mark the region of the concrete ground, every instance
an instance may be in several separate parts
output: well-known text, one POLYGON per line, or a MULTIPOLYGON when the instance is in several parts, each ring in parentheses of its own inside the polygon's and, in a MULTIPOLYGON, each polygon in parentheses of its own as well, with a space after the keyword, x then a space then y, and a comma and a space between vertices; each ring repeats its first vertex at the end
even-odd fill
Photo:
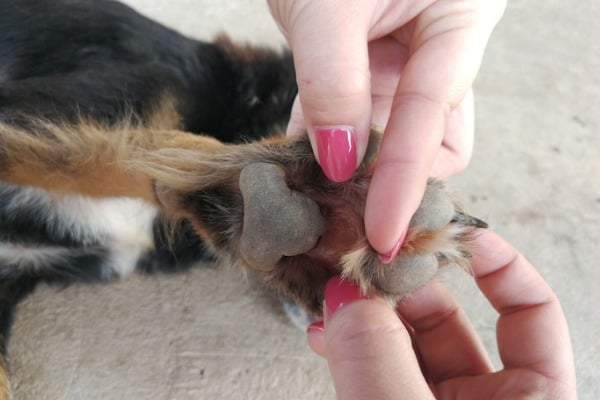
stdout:
MULTIPOLYGON (((600 260, 600 98, 600 7, 596 0, 535 2, 511 0, 504 19, 492 37, 476 86, 477 104, 477 139, 472 164, 450 183, 461 195, 466 209, 490 222, 491 226, 524 252, 559 295, 569 322, 575 352, 580 399, 600 399, 600 347, 599 342, 600 260)), ((176 276, 136 277, 107 286, 76 286, 63 290, 42 287, 20 307, 11 344, 16 399, 300 399, 333 399, 334 394, 324 362, 308 350, 302 333, 290 325, 276 302, 232 271, 201 268, 176 276)), ((262 0, 192 1, 127 0, 141 12, 190 35, 207 39, 218 30, 252 42, 278 45, 283 41, 262 0)), ((495 315, 469 279, 457 271, 449 271, 443 276, 467 310, 490 352, 496 354, 494 339, 495 315)))

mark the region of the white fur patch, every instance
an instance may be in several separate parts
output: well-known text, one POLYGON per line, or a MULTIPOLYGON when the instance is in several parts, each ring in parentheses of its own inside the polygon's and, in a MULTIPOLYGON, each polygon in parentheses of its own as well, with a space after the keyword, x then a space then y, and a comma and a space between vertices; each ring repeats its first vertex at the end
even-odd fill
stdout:
MULTIPOLYGON (((75 195, 56 197, 40 189, 14 186, 0 182, 4 188, 11 188, 12 193, 3 208, 6 215, 28 212, 34 214, 32 218, 44 220, 55 237, 63 237, 68 235, 83 246, 101 246, 109 250, 105 264, 111 271, 106 270, 107 276, 126 275, 134 271, 138 260, 145 252, 154 249, 153 223, 158 211, 154 206, 140 200, 128 198, 93 198, 75 195)), ((55 246, 32 245, 0 242, 0 259, 16 265, 28 263, 34 268, 42 267, 54 261, 66 260, 74 252, 86 249, 55 246)))
POLYGON ((129 274, 134 271, 137 261, 143 253, 154 248, 152 228, 157 212, 155 207, 139 200, 128 198, 107 198, 95 199, 79 196, 68 196, 55 201, 57 214, 64 229, 69 229, 79 237, 85 237, 94 238, 110 249, 110 258, 109 263, 115 273, 121 276, 129 274))

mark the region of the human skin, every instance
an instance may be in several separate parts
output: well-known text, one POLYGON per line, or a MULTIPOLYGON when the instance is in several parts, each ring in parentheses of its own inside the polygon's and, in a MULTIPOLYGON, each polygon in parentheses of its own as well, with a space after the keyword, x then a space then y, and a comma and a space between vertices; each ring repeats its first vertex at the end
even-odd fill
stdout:
POLYGON ((356 288, 328 285, 324 301, 334 303, 325 307, 325 324, 310 327, 307 336, 310 347, 327 360, 338 396, 342 400, 367 398, 388 399, 510 399, 521 398, 576 399, 575 373, 570 335, 564 314, 556 296, 531 264, 515 249, 494 233, 485 230, 471 244, 473 276, 479 288, 499 314, 497 325, 497 342, 503 369, 495 371, 478 336, 462 308, 442 284, 433 282, 418 290, 405 302, 399 303, 394 311, 375 295, 365 299, 356 288))
POLYGON ((384 261, 391 260, 399 248, 410 219, 417 208, 424 191, 427 178, 433 176, 444 178, 464 168, 470 159, 473 139, 473 100, 471 87, 479 68, 488 39, 506 7, 504 0, 414 0, 410 1, 268 0, 270 9, 293 51, 299 91, 287 133, 308 132, 316 156, 328 177, 335 181, 347 180, 363 158, 367 145, 369 130, 372 123, 385 127, 384 138, 366 203, 365 220, 367 239, 384 261))

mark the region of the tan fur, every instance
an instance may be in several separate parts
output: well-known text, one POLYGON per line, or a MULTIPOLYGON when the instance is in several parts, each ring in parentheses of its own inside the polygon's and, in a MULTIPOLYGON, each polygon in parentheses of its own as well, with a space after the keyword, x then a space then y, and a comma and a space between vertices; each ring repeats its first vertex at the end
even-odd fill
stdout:
MULTIPOLYGON (((391 267, 380 262, 375 251, 367 243, 363 224, 365 199, 381 135, 373 131, 368 156, 351 181, 334 184, 325 179, 314 157, 308 140, 304 137, 277 137, 254 143, 225 145, 212 138, 189 134, 175 129, 179 120, 167 104, 164 111, 159 112, 145 125, 130 117, 119 124, 108 127, 95 122, 81 121, 74 125, 32 121, 28 130, 0 124, 0 162, 3 166, 0 178, 15 183, 37 186, 58 193, 73 192, 94 196, 118 196, 139 197, 160 207, 172 218, 189 218, 197 233, 222 256, 240 267, 254 269, 261 280, 274 290, 295 298, 313 312, 320 313, 323 286, 329 277, 337 273, 357 282, 364 291, 377 290, 390 299, 400 299, 431 276, 432 256, 436 267, 452 263, 468 266, 462 243, 475 226, 467 221, 447 224, 432 231, 425 231, 420 226, 411 227, 400 253, 401 258, 414 255, 414 260, 424 263, 423 275, 419 277, 419 269, 405 273, 412 278, 403 283, 402 272, 406 266, 391 267), (278 164, 285 172, 286 185, 318 204, 325 218, 325 231, 313 249, 301 255, 283 258, 268 272, 246 265, 240 252, 240 238, 243 226, 243 201, 238 182, 242 168, 255 162, 278 164)), ((442 185, 433 181, 429 185, 436 190, 443 190, 442 185)), ((265 224, 283 224, 287 222, 274 220, 265 224)))
POLYGON ((176 116, 163 112, 152 115, 150 124, 142 124, 131 117, 114 126, 109 127, 97 122, 83 120, 76 124, 58 124, 40 120, 30 122, 28 129, 21 128, 6 124, 0 124, 0 179, 13 183, 34 186, 56 193, 77 193, 92 196, 119 196, 138 197, 151 202, 155 202, 153 182, 161 178, 169 183, 174 183, 188 172, 197 173, 178 161, 193 157, 197 159, 223 145, 215 139, 191 134, 175 130, 160 128, 178 124, 176 116), (162 161, 160 169, 148 160, 162 161), (172 161, 170 166, 166 160, 172 161), (164 172, 170 168, 170 173, 164 172))
POLYGON ((419 229, 409 229, 406 239, 401 251, 407 253, 415 252, 418 253, 438 253, 442 264, 456 264, 466 269, 468 268, 468 262, 465 258, 466 250, 457 240, 463 238, 472 231, 472 227, 452 224, 453 225, 447 225, 441 229, 430 232, 425 232, 419 229))
MULTIPOLYGON (((467 252, 461 243, 472 232, 473 228, 460 225, 450 224, 437 231, 427 232, 419 228, 413 228, 409 229, 403 245, 400 250, 399 254, 404 257, 409 257, 414 254, 435 254, 440 267, 448 265, 456 265, 467 271, 471 270, 466 256, 467 252)), ((340 260, 341 270, 341 276, 357 283, 365 295, 374 290, 373 283, 377 281, 386 279, 386 273, 393 266, 380 264, 375 253, 366 242, 352 250, 342 255, 340 260)), ((391 304, 405 297, 410 293, 392 293, 380 292, 391 304)))

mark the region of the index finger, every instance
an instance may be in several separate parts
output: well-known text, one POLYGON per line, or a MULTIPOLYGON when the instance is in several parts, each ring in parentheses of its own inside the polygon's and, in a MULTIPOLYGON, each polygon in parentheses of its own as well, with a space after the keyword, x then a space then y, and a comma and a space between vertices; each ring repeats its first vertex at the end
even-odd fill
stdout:
POLYGON ((503 6, 501 1, 480 0, 460 3, 445 1, 436 1, 422 11, 406 30, 396 32, 398 40, 406 41, 406 33, 410 35, 409 48, 411 54, 403 70, 395 95, 373 178, 370 185, 365 212, 365 227, 369 242, 380 254, 393 256, 391 249, 396 249, 403 234, 422 197, 427 179, 431 171, 436 156, 440 149, 449 114, 462 100, 472 85, 482 59, 485 46, 493 28, 502 14, 503 6), (396 199, 403 199, 399 205, 396 199))
POLYGON ((489 231, 485 231, 470 244, 469 248, 473 255, 472 266, 477 283, 484 294, 500 315, 497 326, 497 336, 500 355, 506 369, 515 369, 522 368, 535 371, 555 380, 574 385, 575 380, 572 351, 566 319, 556 296, 532 265, 515 249, 497 235, 489 231))
POLYGON ((447 120, 453 107, 458 105, 469 89, 476 72, 470 64, 468 68, 461 67, 473 57, 460 49, 465 34, 459 32, 444 34, 433 39, 416 50, 407 63, 394 97, 390 115, 367 198, 365 214, 366 233, 370 243, 380 254, 387 254, 401 237, 420 202, 435 159, 441 147, 447 120), (448 47, 455 47, 456 54, 466 53, 461 57, 457 56, 448 65, 440 66, 436 59, 448 58, 448 47), (397 204, 397 199, 403 199, 403 204, 397 204))

